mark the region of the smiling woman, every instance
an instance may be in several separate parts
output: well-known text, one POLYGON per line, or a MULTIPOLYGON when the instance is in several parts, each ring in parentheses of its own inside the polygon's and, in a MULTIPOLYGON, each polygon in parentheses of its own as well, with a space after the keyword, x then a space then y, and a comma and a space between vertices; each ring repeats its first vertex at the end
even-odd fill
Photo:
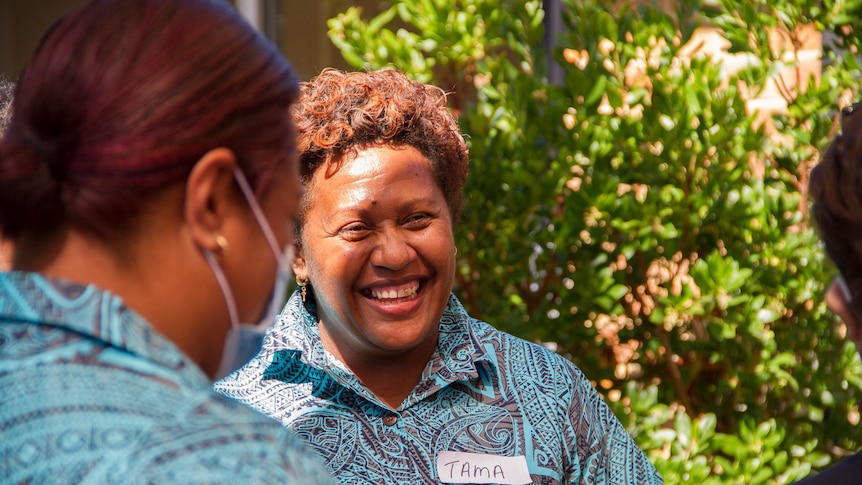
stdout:
POLYGON ((294 113, 299 135, 301 181, 304 189, 297 225, 299 252, 294 268, 300 285, 267 338, 259 355, 245 366, 217 383, 215 388, 282 422, 307 441, 343 483, 542 483, 661 483, 661 478, 582 373, 572 363, 538 345, 515 338, 469 316, 452 291, 456 262, 453 229, 460 211, 468 161, 467 148, 441 90, 412 81, 396 71, 348 73, 328 69, 302 88, 301 100, 294 113))
POLYGON ((455 257, 451 217, 442 191, 438 188, 430 163, 415 147, 374 146, 352 154, 339 171, 327 177, 322 169, 312 180, 310 191, 315 197, 304 218, 302 258, 295 267, 298 277, 314 282, 314 293, 320 325, 320 337, 326 349, 343 362, 390 407, 396 408, 411 391, 436 347, 438 323, 448 299, 454 277, 455 257))

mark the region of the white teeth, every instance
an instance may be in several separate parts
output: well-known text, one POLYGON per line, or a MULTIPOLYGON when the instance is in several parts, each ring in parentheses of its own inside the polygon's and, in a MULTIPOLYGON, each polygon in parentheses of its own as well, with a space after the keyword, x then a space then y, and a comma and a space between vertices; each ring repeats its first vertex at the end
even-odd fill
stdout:
POLYGON ((372 290, 371 295, 377 299, 395 299, 415 296, 417 293, 419 285, 417 283, 408 287, 397 290, 392 289, 388 290, 372 290))

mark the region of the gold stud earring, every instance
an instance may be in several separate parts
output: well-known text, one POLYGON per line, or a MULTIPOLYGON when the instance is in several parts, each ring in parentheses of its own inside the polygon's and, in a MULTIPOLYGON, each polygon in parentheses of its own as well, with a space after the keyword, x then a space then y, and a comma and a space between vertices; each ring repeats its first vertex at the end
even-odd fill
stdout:
POLYGON ((300 289, 300 295, 303 302, 306 302, 307 296, 307 287, 310 281, 306 278, 302 278, 297 275, 296 278, 296 282, 300 289))
POLYGON ((215 235, 215 242, 219 249, 220 253, 222 257, 226 258, 228 254, 229 243, 225 237, 221 235, 215 235))

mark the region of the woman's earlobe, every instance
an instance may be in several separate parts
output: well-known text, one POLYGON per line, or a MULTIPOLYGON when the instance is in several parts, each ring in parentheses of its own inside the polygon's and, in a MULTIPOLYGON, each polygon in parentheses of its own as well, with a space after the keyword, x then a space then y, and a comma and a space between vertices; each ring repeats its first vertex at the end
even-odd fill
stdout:
POLYGON ((299 279, 308 280, 308 274, 305 262, 301 248, 297 248, 296 254, 292 263, 292 268, 295 275, 299 279))
POLYGON ((183 209, 183 216, 192 236, 201 247, 211 247, 213 234, 221 234, 224 229, 225 218, 230 211, 226 210, 227 202, 231 196, 233 188, 233 170, 237 162, 232 150, 224 148, 216 148, 203 155, 191 170, 185 184, 185 193, 183 209))

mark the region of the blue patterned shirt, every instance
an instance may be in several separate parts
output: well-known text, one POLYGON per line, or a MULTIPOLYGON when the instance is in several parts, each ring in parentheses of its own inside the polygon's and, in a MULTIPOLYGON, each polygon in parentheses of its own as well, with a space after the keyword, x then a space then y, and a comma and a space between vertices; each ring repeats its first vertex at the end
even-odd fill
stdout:
POLYGON ((0 470, 0 483, 67 483, 71 484, 158 483, 170 484, 193 483, 313 484, 334 482, 318 458, 300 440, 273 421, 213 392, 209 381, 202 371, 172 344, 115 296, 93 287, 48 279, 33 273, 0 273, 0 470))
MULTIPOLYGON (((266 338, 262 351, 249 364, 216 383, 216 389, 278 420, 296 432, 322 456, 332 472, 345 484, 412 484, 449 482, 453 468, 439 459, 448 452, 472 453, 485 456, 524 457, 532 484, 662 484, 659 475, 588 380, 574 364, 547 349, 512 336, 470 317, 457 299, 451 296, 439 325, 438 347, 415 388, 397 409, 391 409, 366 388, 350 370, 322 347, 313 303, 304 304, 295 292, 266 338)), ((469 478, 473 470, 458 467, 459 479, 469 478)), ((488 474, 478 483, 495 483, 488 474)))

